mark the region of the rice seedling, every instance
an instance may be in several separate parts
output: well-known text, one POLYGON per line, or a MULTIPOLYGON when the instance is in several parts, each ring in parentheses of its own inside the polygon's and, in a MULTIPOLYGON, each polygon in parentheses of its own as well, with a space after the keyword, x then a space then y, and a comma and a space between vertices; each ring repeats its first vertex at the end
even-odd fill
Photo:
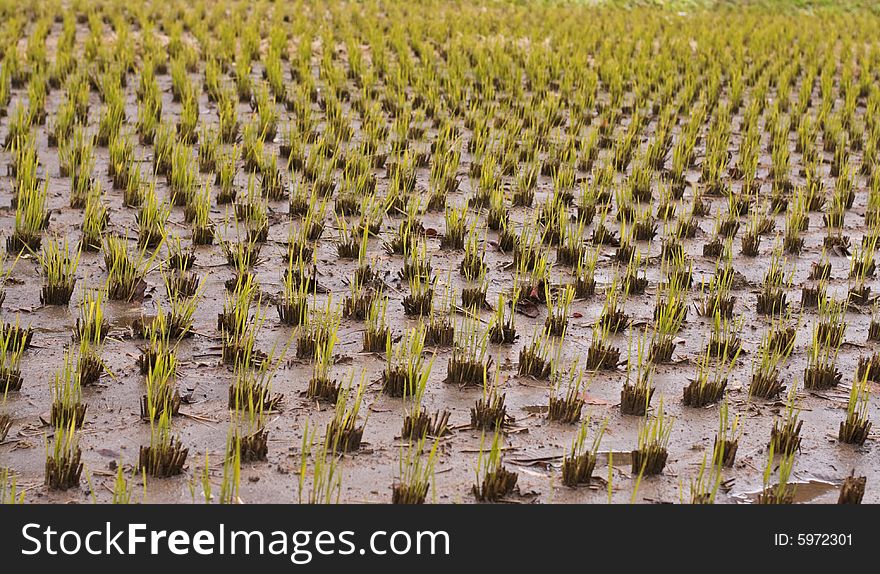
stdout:
POLYGON ((624 310, 626 298, 626 291, 621 297, 620 284, 616 275, 611 284, 606 289, 605 296, 605 302, 597 325, 611 333, 617 333, 627 326, 629 320, 624 310))
POLYGON ((436 437, 444 435, 448 431, 449 410, 438 411, 432 416, 425 411, 422 404, 434 358, 433 356, 428 366, 413 373, 416 378, 409 387, 404 383, 404 398, 410 398, 412 405, 407 410, 404 419, 401 436, 410 439, 417 439, 422 438, 429 434, 436 437))
POLYGON ((342 314, 338 305, 333 305, 332 296, 328 296, 324 308, 318 307, 317 302, 313 306, 303 326, 304 328, 296 341, 296 358, 313 360, 316 356, 317 349, 338 332, 342 314))
POLYGON ((392 486, 392 504, 423 504, 425 500, 433 478, 439 441, 435 440, 427 454, 425 449, 427 437, 423 435, 419 438, 411 438, 405 448, 401 446, 399 458, 398 474, 392 486))
POLYGON ((696 378, 691 380, 689 384, 683 389, 683 405, 695 407, 701 407, 718 402, 722 398, 727 387, 729 375, 737 359, 741 349, 737 349, 732 352, 726 345, 712 366, 710 363, 711 355, 708 348, 701 356, 698 362, 696 378))
POLYGON ((2 385, 4 398, 9 391, 19 391, 23 383, 20 367, 21 358, 28 345, 31 334, 30 328, 22 329, 17 321, 14 325, 5 323, 0 331, 0 385, 2 385))
POLYGON ((15 473, 3 466, 0 470, 0 504, 4 505, 9 504, 24 504, 25 496, 24 490, 20 490, 18 486, 18 478, 15 473))
POLYGON ((637 449, 632 451, 632 474, 652 476, 662 473, 668 456, 667 448, 674 419, 664 414, 663 401, 661 400, 655 415, 649 418, 646 415, 639 428, 637 449))
POLYGON ((158 478, 175 476, 181 474, 187 458, 189 449, 182 446, 179 438, 172 433, 171 424, 171 413, 167 409, 159 413, 151 413, 150 418, 151 435, 149 446, 140 446, 137 468, 146 474, 158 478))
POLYGON ((480 449, 475 470, 476 478, 476 484, 473 485, 472 490, 477 500, 483 502, 498 502, 511 493, 516 487, 518 476, 516 472, 509 471, 503 466, 502 447, 502 435, 497 429, 493 435, 491 443, 486 451, 486 433, 481 433, 480 449))
POLYGON ((130 301, 141 296, 146 288, 144 277, 153 264, 159 253, 159 248, 155 249, 153 254, 148 256, 146 246, 133 254, 129 251, 127 238, 111 235, 104 237, 103 247, 105 264, 108 274, 108 295, 110 299, 130 301))
POLYGON ((569 424, 575 424, 580 420, 582 411, 585 404, 583 394, 589 385, 583 382, 584 371, 578 368, 578 362, 576 359, 568 370, 555 372, 551 386, 547 415, 549 420, 569 424))
MULTIPOLYGON (((8 435, 13 423, 14 413, 6 407, 7 398, 7 394, 5 391, 0 402, 0 444, 4 441, 8 435)), ((1 484, 0 488, 2 488, 1 484)))
POLYGON ((50 414, 51 423, 56 429, 63 428, 81 428, 85 418, 87 407, 82 401, 82 388, 76 375, 77 361, 71 349, 65 353, 63 368, 55 374, 51 382, 52 404, 50 414))
POLYGON ((237 408, 237 405, 262 405, 262 410, 267 412, 275 410, 284 398, 283 394, 272 392, 272 382, 283 354, 274 360, 275 350, 267 354, 254 348, 253 333, 262 324, 258 316, 247 332, 238 342, 238 352, 233 361, 233 381, 229 388, 229 409, 237 408))
POLYGON ((365 374, 361 374, 361 381, 356 388, 351 388, 355 373, 351 372, 347 385, 339 390, 333 418, 327 426, 325 442, 337 453, 344 453, 357 451, 360 447, 362 437, 368 416, 365 416, 363 422, 359 425, 358 417, 362 406, 366 383, 365 374), (350 398, 352 403, 348 405, 350 398))
POLYGON ((331 378, 331 370, 334 362, 333 351, 335 345, 337 341, 335 333, 330 333, 328 338, 318 341, 315 351, 315 362, 313 366, 313 373, 312 377, 309 381, 307 392, 307 397, 315 399, 322 399, 334 402, 337 400, 340 389, 339 383, 331 378))
POLYGON ((562 483, 573 488, 583 484, 589 484, 596 464, 598 450, 607 427, 608 419, 604 419, 594 435, 591 445, 588 449, 586 443, 590 420, 588 416, 581 423, 568 452, 564 455, 562 463, 562 483))
POLYGON ((138 246, 142 248, 154 248, 162 242, 171 210, 170 206, 160 201, 156 193, 155 180, 152 180, 147 186, 135 218, 138 230, 138 246))
POLYGON ((836 366, 838 351, 842 341, 832 342, 834 330, 823 329, 821 323, 814 328, 812 342, 808 352, 808 361, 804 373, 804 385, 807 390, 825 390, 837 386, 840 382, 842 376, 836 366))
POLYGON ((363 334, 363 343, 362 347, 363 351, 377 353, 387 348, 390 343, 390 331, 386 319, 388 297, 381 294, 379 294, 371 300, 369 310, 365 318, 365 326, 363 334))
POLYGON ((393 344, 390 337, 385 336, 386 352, 386 365, 381 378, 383 390, 392 397, 414 396, 420 382, 428 376, 433 365, 433 358, 427 363, 423 355, 425 340, 425 328, 411 328, 398 343, 393 344))
POLYGON ((795 453, 800 450, 801 439, 800 432, 804 422, 799 418, 800 414, 800 409, 796 407, 796 385, 793 385, 789 391, 784 412, 782 418, 775 421, 771 433, 770 446, 771 452, 777 452, 784 456, 795 453))
POLYGON ((77 280, 76 273, 80 258, 80 253, 71 254, 67 240, 57 238, 44 244, 38 258, 44 274, 45 278, 40 297, 41 303, 52 305, 68 305, 77 280))
POLYGON ((46 442, 45 485, 52 490, 67 490, 79 485, 83 467, 81 450, 74 419, 66 425, 56 428, 51 446, 46 442))
POLYGON ((177 416, 182 401, 176 385, 177 361, 176 356, 173 351, 168 353, 159 354, 150 365, 145 378, 146 393, 141 398, 140 412, 142 420, 153 421, 157 418, 166 414, 170 417, 177 416))
POLYGON ((216 237, 214 224, 210 217, 211 201, 211 188, 205 183, 193 197, 191 204, 187 205, 187 210, 191 212, 192 238, 192 242, 194 246, 203 245, 211 245, 216 237))
POLYGON ((499 392, 499 371, 496 369, 494 379, 485 378, 481 396, 475 403, 471 410, 471 428, 485 430, 492 430, 499 429, 512 420, 507 414, 505 403, 506 395, 499 392))
POLYGON ((776 452, 771 444, 768 453, 768 458, 763 475, 763 488, 757 499, 758 504, 789 504, 793 503, 797 486, 789 483, 796 453, 792 452, 781 454, 778 466, 778 475, 776 484, 770 483, 776 460, 776 452))
POLYGON ((722 466, 717 459, 713 458, 707 471, 707 457, 705 452, 696 477, 691 479, 689 488, 690 494, 689 500, 691 504, 714 504, 717 494, 722 482, 722 474, 721 470, 722 466))
POLYGON ((861 504, 862 502, 867 481, 867 476, 862 476, 856 477, 853 470, 845 479, 841 486, 838 500, 838 504, 861 504))
POLYGON ((563 287, 559 293, 558 297, 554 298, 550 287, 545 284, 546 296, 545 295, 548 309, 548 315, 545 321, 545 329, 550 336, 563 336, 567 328, 571 305, 574 299, 575 291, 573 287, 569 285, 563 287))
POLYGON ((409 278, 408 282, 409 286, 409 294, 403 297, 401 302, 404 309, 404 313, 409 316, 424 316, 429 315, 433 307, 434 289, 436 281, 436 277, 426 278, 417 274, 409 278))
POLYGON ((584 256, 578 260, 573 269, 573 284, 575 291, 575 298, 582 299, 590 297, 595 293, 596 284, 595 277, 595 272, 598 261, 599 253, 598 249, 593 249, 585 252, 584 256))
MULTIPOLYGON (((219 192, 217 196, 217 205, 224 205, 232 203, 237 199, 237 189, 234 185, 238 167, 238 161, 240 154, 239 146, 235 145, 225 152, 218 152, 215 182, 219 187, 219 192)), ((291 193, 291 202, 293 197, 291 193)))
POLYGON ((644 416, 648 409, 655 390, 653 383, 654 366, 652 362, 645 360, 646 333, 638 337, 635 352, 635 371, 633 367, 633 357, 632 340, 630 341, 629 356, 627 363, 627 378, 621 391, 620 409, 622 414, 640 416, 644 416))
POLYGON ((307 421, 303 429, 303 436, 300 454, 300 463, 298 485, 298 503, 319 504, 329 504, 338 502, 341 493, 342 479, 339 467, 339 457, 328 441, 330 437, 326 435, 324 441, 316 445, 314 428, 309 433, 309 425, 307 421), (309 457, 313 458, 311 473, 307 472, 309 457), (306 495, 307 481, 311 482, 306 495))
POLYGON ((713 452, 713 461, 718 464, 726 468, 731 468, 735 461, 740 439, 744 429, 740 426, 740 415, 734 415, 732 422, 729 417, 729 403, 726 396, 719 409, 719 429, 714 439, 713 452))
POLYGON ((792 350, 792 346, 782 350, 777 349, 770 341, 770 332, 768 331, 763 338, 759 347, 757 361, 753 362, 751 379, 749 386, 749 396, 767 399, 775 398, 786 389, 786 385, 780 381, 780 366, 788 357, 792 350))
POLYGON ((851 388, 847 405, 846 418, 840 424, 838 438, 839 442, 861 446, 867 440, 872 424, 868 416, 869 399, 868 372, 861 375, 857 374, 851 388))
POLYGON ((48 227, 50 214, 47 208, 48 188, 48 179, 41 186, 36 182, 32 185, 19 185, 15 197, 15 220, 13 234, 6 238, 6 249, 8 253, 20 253, 26 250, 33 252, 39 251, 42 231, 48 227))

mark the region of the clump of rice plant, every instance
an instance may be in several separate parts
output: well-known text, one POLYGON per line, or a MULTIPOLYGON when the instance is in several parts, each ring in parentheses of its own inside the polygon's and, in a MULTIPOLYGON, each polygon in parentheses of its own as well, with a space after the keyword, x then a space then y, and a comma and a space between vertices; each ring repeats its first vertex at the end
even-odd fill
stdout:
POLYGON ((769 329, 765 334, 759 346, 757 361, 753 362, 752 371, 749 387, 749 396, 767 399, 775 398, 786 389, 786 385, 780 380, 780 366, 789 356, 793 348, 793 344, 784 349, 780 349, 771 343, 769 329))
POLYGON ((150 475, 158 478, 175 476, 182 473, 188 454, 188 448, 183 447, 178 437, 172 433, 171 424, 171 412, 167 410, 160 413, 151 414, 150 419, 151 434, 149 446, 140 446, 137 468, 150 475))
POLYGON ((467 223, 468 207, 466 204, 457 209, 448 205, 445 209, 445 217, 446 231, 441 240, 441 247, 445 249, 452 249, 457 250, 464 249, 465 245, 466 235, 468 228, 467 223))
POLYGON ((152 180, 147 187, 138 211, 136 215, 136 222, 138 230, 138 246, 142 248, 155 248, 164 238, 171 207, 165 202, 159 200, 155 187, 155 180, 152 180))
POLYGON ((721 468, 722 466, 717 458, 713 458, 707 471, 707 457, 705 452, 696 477, 691 479, 690 484, 690 504, 714 504, 717 493, 720 486, 722 477, 721 468))
POLYGON ((24 504, 25 494, 24 490, 19 490, 17 476, 9 469, 5 467, 0 467, 0 505, 13 504, 24 504))
POLYGON ((547 415, 549 420, 569 424, 575 424, 580 420, 585 401, 582 395, 588 385, 583 382, 584 371, 578 368, 578 363, 576 359, 568 370, 555 373, 552 381, 547 415))
POLYGON ((517 340, 518 336, 516 332, 515 319, 516 307, 518 303, 515 292, 509 302, 503 293, 499 293, 498 299, 493 313, 489 328, 489 339, 492 344, 512 344, 517 340))
POLYGON ((172 417, 177 415, 182 401, 176 384, 177 360, 174 351, 158 355, 149 367, 145 379, 146 392, 141 399, 141 419, 146 420, 153 420, 166 413, 172 417))
POLYGON ((503 465, 502 448, 502 433, 496 429, 487 452, 486 447, 486 433, 481 433, 480 449, 475 470, 476 478, 476 484, 473 485, 472 490, 478 501, 485 502, 497 502, 512 493, 518 480, 518 473, 506 470, 503 465))
POLYGON ((550 358, 553 347, 552 342, 546 329, 536 329, 533 334, 532 340, 530 344, 520 350, 519 359, 518 371, 520 375, 529 376, 538 379, 545 379, 550 375, 551 369, 550 358))
POLYGON ((771 479, 776 460, 774 447, 771 443, 768 453, 768 458, 763 475, 763 488, 757 499, 758 504, 789 504, 793 503, 797 486, 789 483, 795 459, 795 452, 782 453, 779 461, 777 483, 772 485, 771 479))
POLYGON ((45 485, 52 490, 66 490, 78 486, 80 481, 83 465, 81 461, 82 453, 79 443, 75 421, 71 420, 67 425, 56 428, 51 446, 46 442, 45 485))
POLYGON ((367 380, 362 372, 361 383, 355 388, 351 388, 354 376, 352 372, 345 387, 341 388, 338 394, 333 418, 328 425, 326 431, 327 443, 335 452, 342 453, 357 451, 360 447, 367 416, 361 424, 358 419, 364 396, 367 380), (348 405, 350 398, 352 403, 348 405))
POLYGON ((740 425, 740 415, 735 415, 731 421, 729 417, 729 404, 726 396, 719 409, 719 429, 714 440, 713 453, 713 460, 724 467, 728 468, 732 467, 735 461, 740 438, 744 429, 740 425))
POLYGON ((322 399, 334 402, 337 400, 340 388, 339 383, 331 378, 330 373, 334 360, 333 355, 333 351, 336 341, 336 333, 330 333, 329 337, 319 341, 315 350, 315 360, 313 368, 313 373, 307 389, 307 397, 315 399, 322 399))
POLYGON ((362 347, 363 351, 376 353, 387 349, 390 344, 390 331, 386 319, 388 299, 385 295, 379 294, 371 300, 369 310, 366 317, 362 347))
POLYGON ((103 238, 109 219, 109 210, 101 198, 100 194, 91 194, 86 201, 81 228, 82 236, 80 246, 83 251, 96 251, 100 249, 103 243, 103 238))
POLYGON ((433 362, 433 356, 431 362, 417 373, 417 379, 411 389, 405 389, 404 398, 410 399, 411 405, 407 407, 402 429, 401 436, 408 439, 419 439, 429 434, 436 437, 444 435, 448 430, 449 411, 445 410, 436 412, 433 416, 426 411, 422 404, 433 362), (411 393, 406 392, 411 390, 411 393))
POLYGON ((602 421, 601 425, 594 435, 591 445, 587 449, 587 438, 589 430, 590 418, 586 417, 581 423, 568 452, 564 455, 562 463, 562 483, 573 488, 583 484, 589 484, 597 461, 597 454, 608 423, 607 418, 602 421))
POLYGON ((328 433, 322 443, 316 443, 314 428, 310 433, 308 421, 303 427, 303 436, 300 454, 300 463, 298 485, 298 503, 319 504, 338 503, 341 491, 342 478, 338 463, 339 457, 336 451, 328 441, 331 437, 328 433), (309 457, 313 458, 311 474, 308 471, 309 457), (307 481, 311 482, 307 493, 307 481))
POLYGON ((840 424, 838 438, 840 442, 861 446, 868 438, 872 424, 868 416, 869 400, 869 389, 867 373, 857 375, 852 385, 847 405, 846 418, 840 424))
POLYGON ((558 297, 554 297, 549 286, 546 286, 546 299, 548 310, 548 315, 545 321, 545 329, 549 335, 556 336, 563 336, 566 330, 571 306, 576 292, 572 286, 568 285, 561 289, 558 297))
POLYGON ((308 319, 308 307, 309 287, 308 282, 298 279, 306 273, 305 264, 301 259, 298 263, 295 271, 293 260, 289 259, 288 267, 282 275, 283 290, 276 304, 280 322, 285 325, 297 326, 305 324, 308 319))
POLYGON ((662 399, 656 413, 653 417, 645 417, 639 428, 637 449, 632 451, 632 475, 656 475, 662 473, 668 456, 667 448, 674 419, 665 415, 662 399))
POLYGON ((812 342, 808 352, 808 361, 804 373, 804 385, 807 390, 825 390, 835 387, 840 383, 842 376, 836 365, 837 355, 842 339, 835 342, 831 340, 840 332, 832 329, 823 329, 823 323, 818 323, 813 331, 812 342))
POLYGON ((236 454, 241 462, 252 462, 263 461, 267 460, 269 434, 266 428, 265 413, 263 409, 264 405, 253 393, 246 396, 237 395, 236 399, 244 399, 252 402, 238 404, 233 407, 231 415, 230 439, 235 441, 236 454), (253 402, 256 398, 257 402, 253 402))
POLYGON ((718 402, 722 398, 727 387, 729 375, 738 357, 740 349, 732 353, 726 346, 712 366, 708 346, 706 352, 702 354, 698 362, 696 378, 692 380, 683 390, 683 402, 686 406, 701 407, 718 402))
POLYGON ((620 409, 622 414, 629 415, 642 416, 646 414, 655 390, 653 383, 654 365, 650 362, 646 362, 644 358, 645 352, 646 336, 638 337, 635 352, 635 369, 633 369, 633 352, 632 345, 630 341, 629 358, 627 365, 627 378, 621 391, 620 409))
POLYGON ((427 437, 423 435, 417 438, 411 438, 405 447, 401 446, 398 469, 398 475, 392 486, 392 504, 423 504, 425 500, 433 478, 439 442, 435 439, 430 451, 425 452, 427 437))
POLYGON ((108 295, 110 299, 130 301, 143 295, 146 285, 144 278, 159 253, 157 248, 153 254, 148 256, 146 246, 133 254, 129 251, 126 238, 113 235, 105 237, 103 248, 105 265, 108 273, 108 295))
POLYGON ((51 383, 52 404, 50 414, 51 423, 56 428, 81 428, 85 417, 87 406, 82 401, 82 388, 76 374, 77 363, 72 350, 68 350, 65 354, 64 364, 61 370, 56 372, 51 383))
POLYGON ((838 504, 861 504, 863 498, 867 480, 867 476, 862 476, 856 477, 853 470, 850 475, 846 477, 840 489, 840 493, 838 499, 838 504))
POLYGON ((425 332, 424 327, 416 327, 411 329, 396 343, 392 343, 391 338, 386 336, 386 365, 381 378, 381 382, 384 392, 393 397, 414 396, 422 379, 427 379, 433 365, 433 358, 427 363, 424 356, 425 332))
POLYGON ((426 279, 421 275, 417 274, 409 278, 408 282, 409 286, 409 293, 403 297, 402 302, 405 314, 409 316, 424 316, 429 315, 433 307, 434 289, 436 281, 436 277, 426 279))
POLYGON ((595 276, 595 272, 598 261, 599 253, 598 249, 586 250, 582 257, 578 259, 573 269, 573 279, 572 284, 575 290, 575 296, 579 299, 584 299, 592 296, 595 292, 596 285, 595 276))
POLYGON ((41 303, 52 305, 68 305, 77 280, 76 273, 80 259, 80 252, 71 255, 67 240, 56 239, 44 244, 42 250, 39 255, 39 259, 45 278, 40 297, 41 303))
POLYGON ((251 355, 252 350, 243 353, 235 363, 233 371, 233 381, 230 385, 228 405, 230 409, 234 409, 241 405, 257 405, 265 412, 275 411, 284 398, 283 394, 273 392, 271 382, 278 364, 273 364, 271 356, 261 357, 257 363, 251 355))
POLYGON ((29 342, 30 337, 27 333, 31 330, 22 330, 17 322, 14 324, 4 324, 0 332, 0 384, 4 398, 8 392, 20 391, 23 383, 20 367, 21 358, 29 342))
POLYGON ((315 304, 310 312, 296 343, 296 358, 312 360, 316 357, 317 348, 338 332, 342 314, 340 308, 332 303, 332 296, 329 295, 323 308, 315 304))
POLYGON ((792 274, 784 269, 782 256, 778 249, 774 249, 769 268, 765 274, 760 291, 757 296, 757 313, 764 315, 778 315, 784 313, 788 306, 786 288, 791 286, 792 274))
POLYGON ((214 241, 216 235, 215 230, 215 226, 210 217, 211 199, 211 189, 206 183, 194 195, 191 202, 187 207, 191 215, 190 219, 192 227, 192 242, 194 246, 201 245, 211 245, 214 241))
POLYGON ((620 363, 620 350, 611 344, 611 338, 612 332, 607 324, 602 322, 597 322, 593 328, 590 346, 588 349, 585 365, 589 370, 615 370, 620 363))
MULTIPOLYGON (((426 327, 426 344, 438 347, 446 347, 451 346, 454 342, 456 329, 453 318, 456 308, 453 297, 453 290, 451 281, 447 279, 443 296, 439 305, 434 305, 428 317, 426 327)), ((464 291, 461 298, 465 298, 464 291)))
POLYGON ((778 452, 783 455, 793 454, 799 450, 801 442, 800 432, 803 425, 803 421, 799 419, 800 413, 800 409, 796 407, 795 401, 796 397, 796 386, 793 385, 789 391, 783 416, 775 421, 771 433, 770 446, 772 451, 778 452))
POLYGON ((457 330, 452 355, 448 361, 446 382, 460 387, 469 386, 482 386, 486 379, 490 376, 493 360, 488 354, 488 330, 479 329, 477 321, 466 319, 461 328, 457 330))
POLYGON ((41 186, 36 183, 28 186, 20 185, 16 191, 15 200, 15 221, 12 235, 6 238, 6 248, 8 253, 19 253, 26 250, 34 252, 39 250, 42 239, 42 232, 48 227, 50 214, 47 208, 48 190, 48 180, 41 186))
POLYGON ((240 489, 240 480, 242 456, 242 443, 239 437, 233 432, 228 433, 227 441, 224 454, 223 471, 219 496, 218 501, 221 504, 235 504, 241 502, 239 495, 240 489))
POLYGON ((104 307, 106 295, 104 289, 95 289, 87 287, 83 289, 83 297, 79 305, 79 312, 73 332, 73 339, 78 340, 87 339, 97 344, 101 343, 106 338, 110 328, 110 322, 105 318, 104 307))

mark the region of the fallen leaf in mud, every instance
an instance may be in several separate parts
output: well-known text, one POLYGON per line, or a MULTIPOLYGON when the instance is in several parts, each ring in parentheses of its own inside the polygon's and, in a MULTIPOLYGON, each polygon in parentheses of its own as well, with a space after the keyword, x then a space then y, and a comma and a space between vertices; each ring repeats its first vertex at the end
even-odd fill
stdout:
POLYGON ((586 393, 581 393, 580 397, 587 405, 602 406, 612 406, 612 403, 592 396, 586 393))
POLYGON ((579 312, 574 312, 572 315, 573 318, 577 318, 578 319, 583 317, 583 314, 579 312))
POLYGON ((104 448, 102 448, 97 451, 99 455, 106 457, 115 459, 119 457, 118 453, 110 449, 104 448))

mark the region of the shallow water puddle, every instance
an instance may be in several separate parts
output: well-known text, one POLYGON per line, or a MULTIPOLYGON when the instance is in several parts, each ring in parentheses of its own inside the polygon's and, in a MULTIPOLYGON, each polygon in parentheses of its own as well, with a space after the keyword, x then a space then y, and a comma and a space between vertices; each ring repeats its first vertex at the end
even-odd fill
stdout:
MULTIPOLYGON (((810 502, 820 497, 825 494, 839 489, 840 485, 836 483, 817 479, 810 479, 805 481, 795 482, 789 484, 796 487, 794 495, 793 503, 805 503, 810 502)), ((756 503, 760 494, 762 489, 752 491, 748 491, 731 495, 736 499, 745 502, 752 503, 756 503)))

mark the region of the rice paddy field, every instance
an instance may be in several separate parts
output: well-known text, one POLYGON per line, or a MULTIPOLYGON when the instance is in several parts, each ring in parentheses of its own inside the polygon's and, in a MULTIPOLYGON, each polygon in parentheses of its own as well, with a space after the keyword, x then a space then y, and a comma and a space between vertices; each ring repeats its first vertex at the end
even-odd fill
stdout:
POLYGON ((875 294, 880 216, 880 11, 871 3, 598 3, 478 1, 244 1, 0 0, 0 393, 0 501, 32 503, 361 503, 880 503, 877 420, 880 377, 880 311, 875 294))

